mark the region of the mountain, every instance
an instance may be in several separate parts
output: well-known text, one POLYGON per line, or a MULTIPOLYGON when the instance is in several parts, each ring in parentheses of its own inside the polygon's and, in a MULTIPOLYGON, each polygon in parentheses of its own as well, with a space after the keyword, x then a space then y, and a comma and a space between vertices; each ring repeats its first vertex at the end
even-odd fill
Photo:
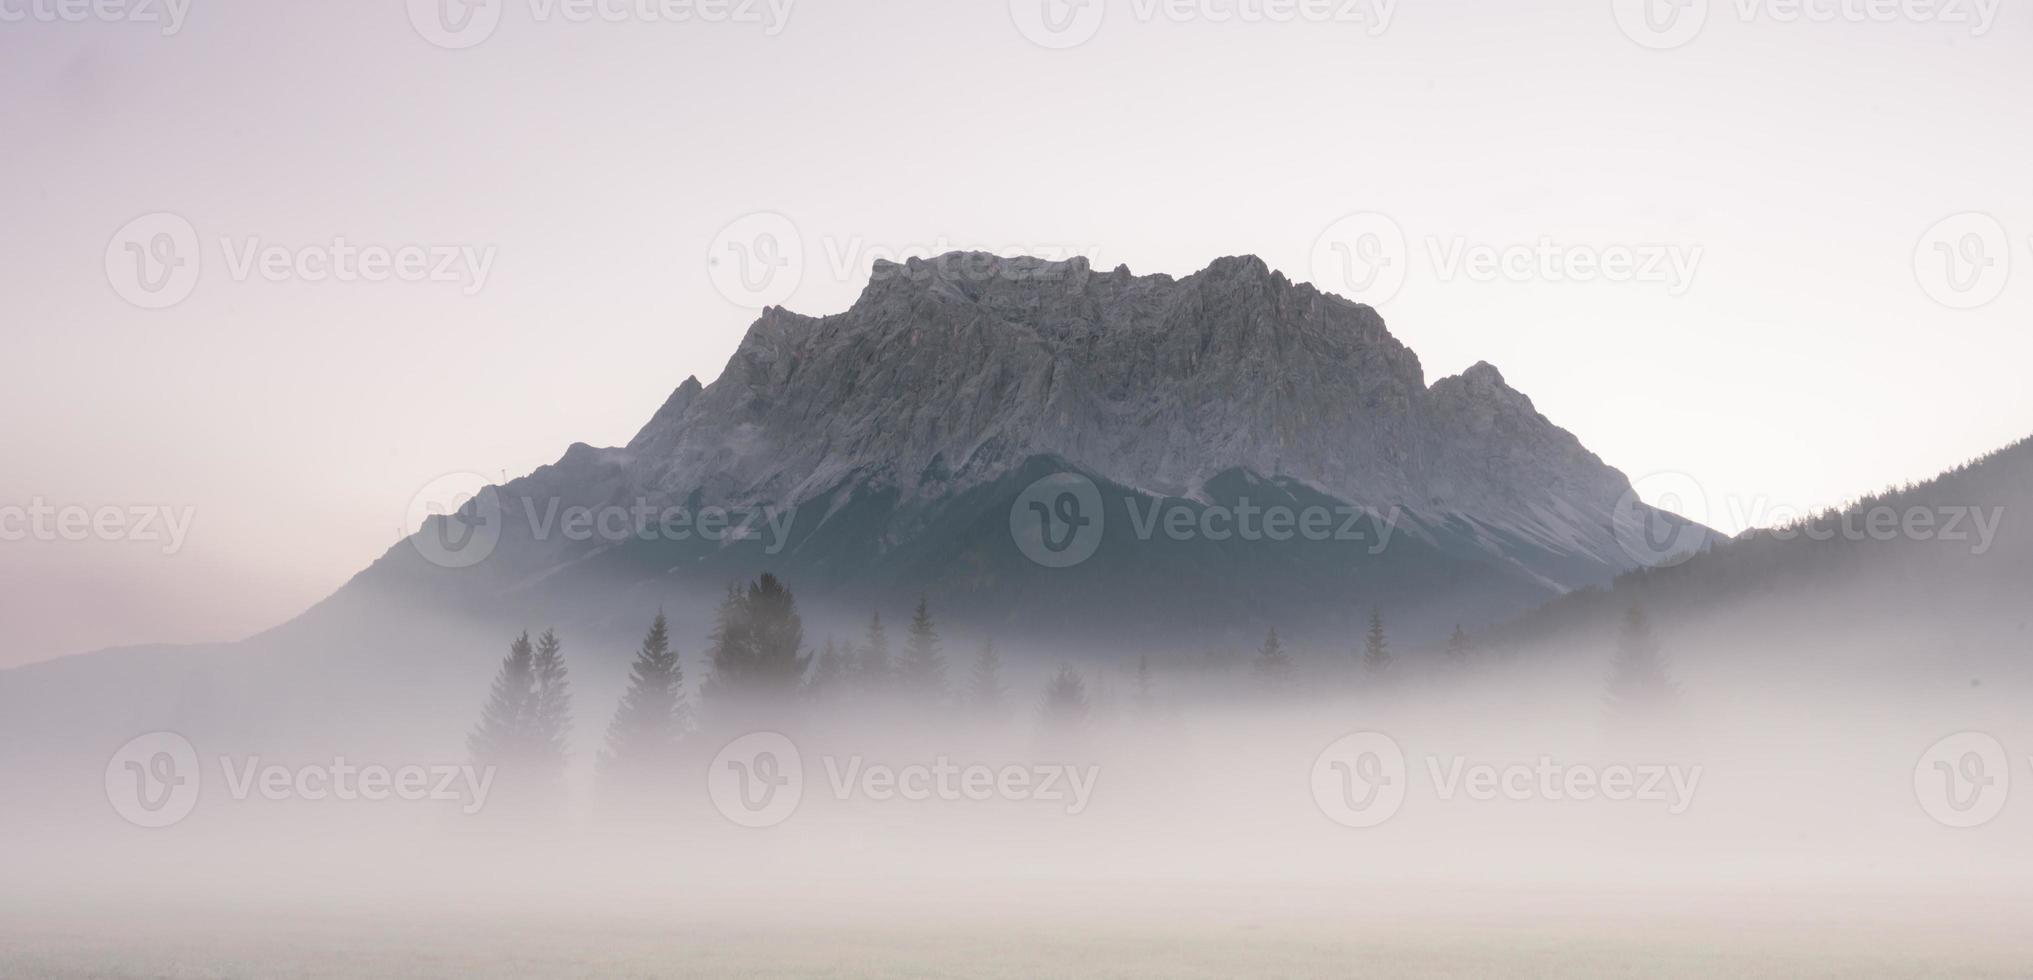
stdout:
POLYGON ((953 642, 992 634, 1014 661, 1253 649, 1271 625, 1297 649, 1345 656, 1372 608, 1385 611, 1394 639, 1413 642, 1512 616, 1574 589, 1606 583, 1647 555, 1624 548, 1639 529, 1702 529, 1643 506, 1624 477, 1543 416, 1489 364, 1428 384, 1417 356, 1392 336, 1374 310, 1287 279, 1252 256, 1224 258, 1185 278, 1092 269, 1088 263, 956 253, 934 259, 880 264, 852 308, 824 318, 766 309, 712 385, 688 377, 625 447, 571 446, 559 460, 434 516, 325 601, 285 625, 234 645, 101 652, 0 673, 0 736, 0 751, 66 748, 90 758, 138 732, 159 728, 264 750, 458 744, 504 644, 519 630, 557 627, 574 662, 574 689, 591 704, 612 704, 628 653, 655 610, 664 608, 694 684, 716 601, 728 584, 771 569, 797 589, 809 641, 854 630, 878 607, 895 622, 923 595, 953 642))
POLYGON ((476 612, 536 606, 565 617, 638 619, 649 598, 715 593, 730 580, 771 568, 812 599, 858 609, 927 595, 961 623, 1044 641, 1137 640, 1146 648, 1256 636, 1272 623, 1300 637, 1348 628, 1374 604, 1416 635, 1496 619, 1634 567, 1618 527, 1662 518, 1635 501, 1628 480, 1543 416, 1488 363, 1427 385, 1418 357, 1390 334, 1375 310, 1291 281, 1253 256, 1223 258, 1187 277, 1095 271, 1087 264, 955 252, 935 259, 875 264, 868 287, 848 311, 823 318, 765 309, 714 384, 688 377, 626 447, 573 446, 557 463, 493 489, 376 562, 357 585, 469 601, 476 612), (1099 508, 1098 548, 1075 568, 1032 561, 1011 531, 1037 482, 1057 474, 1099 508), (640 514, 761 513, 745 540, 709 542, 648 527, 640 514), (1251 507, 1322 515, 1311 531, 1217 534, 1251 507), (576 511, 612 518, 608 532, 572 541, 556 519, 576 511), (436 552, 479 533, 489 550, 483 562, 436 552))
POLYGON ((2026 602, 2033 574, 2033 439, 2027 439, 1925 481, 1869 495, 1848 504, 1720 541, 1684 558, 1619 576, 1609 587, 1578 590, 1488 631, 1485 644, 1528 656, 1582 651, 1588 656, 1604 656, 1623 613, 1634 604, 1644 607, 1682 674, 1697 678, 1753 667, 1765 684, 1799 683, 1821 688, 1891 677, 1917 698, 1924 688, 1959 688, 2033 679, 2033 619, 2026 602))

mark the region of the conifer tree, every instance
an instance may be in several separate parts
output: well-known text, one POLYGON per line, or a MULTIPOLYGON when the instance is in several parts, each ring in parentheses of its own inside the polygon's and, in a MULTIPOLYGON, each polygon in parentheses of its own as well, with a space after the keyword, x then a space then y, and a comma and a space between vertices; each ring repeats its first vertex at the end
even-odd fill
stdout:
POLYGON ((667 620, 660 610, 646 635, 631 668, 628 686, 607 731, 605 747, 601 755, 602 769, 608 771, 652 772, 670 766, 690 717, 678 655, 669 642, 667 620))
POLYGON ((888 685, 892 668, 888 638, 878 610, 873 613, 867 631, 865 641, 858 658, 856 681, 864 690, 880 690, 888 685))
POLYGON ((1446 651, 1446 660, 1449 666, 1457 670, 1465 669, 1469 666, 1473 652, 1472 642, 1458 623, 1454 628, 1447 642, 1446 651))
POLYGON ((1394 659, 1389 650, 1381 612, 1373 609, 1370 615, 1363 656, 1363 665, 1366 671, 1372 675, 1383 675, 1391 669, 1394 659))
POLYGON ((946 667, 937 630, 929 614, 927 600, 921 596, 905 638, 905 654, 898 673, 901 687, 919 699, 929 702, 943 699, 946 692, 946 667))
POLYGON ((1096 672, 1089 701, 1090 708, 1088 717, 1091 724, 1100 725, 1112 725, 1118 718, 1119 701, 1110 673, 1103 669, 1096 672))
POLYGON ((534 683, 531 739, 536 763, 552 774, 562 774, 569 756, 569 737, 571 724, 570 687, 560 641, 553 630, 546 629, 537 639, 532 660, 532 670, 534 683))
POLYGON ((769 694, 778 695, 794 692, 804 679, 813 659, 805 649, 802 623, 792 591, 771 573, 765 573, 747 589, 747 610, 753 646, 752 653, 760 687, 769 694))
POLYGON ((1008 692, 1001 679, 1000 670, 1000 656, 991 638, 984 641, 972 667, 967 698, 969 706, 987 716, 999 716, 1007 710, 1008 692))
POLYGON ((478 727, 468 736, 468 747, 474 763, 481 766, 516 766, 525 763, 531 755, 533 720, 536 696, 533 647, 526 631, 513 641, 495 676, 478 727))
POLYGON ((1058 672, 1047 684, 1041 714, 1047 728, 1062 731, 1080 728, 1086 722, 1090 709, 1084 682, 1079 673, 1068 666, 1062 666, 1058 672))
POLYGON ((1616 655, 1612 663, 1607 685, 1607 700, 1613 712, 1634 719, 1644 719, 1677 699, 1678 687, 1668 674, 1643 606, 1635 601, 1626 611, 1619 635, 1616 655))
POLYGON ((709 672, 701 687, 702 699, 710 699, 716 687, 731 683, 732 678, 747 673, 747 664, 752 658, 745 591, 738 585, 729 583, 715 612, 714 627, 708 639, 706 659, 709 672))
POLYGON ((1136 707, 1139 715, 1147 717, 1152 713, 1154 706, 1151 671, 1148 654, 1143 654, 1139 656, 1136 674, 1136 707))
POLYGON ((749 705, 782 703, 801 688, 813 656, 803 650, 802 624, 792 592, 772 574, 765 573, 745 590, 731 587, 718 612, 710 657, 711 673, 701 693, 708 701, 737 702, 749 705))
POLYGON ((1269 632, 1252 665, 1253 672, 1268 686, 1280 686, 1289 678, 1291 671, 1291 660, 1284 652, 1274 627, 1269 632))
POLYGON ((846 656, 832 637, 828 637, 820 653, 816 656, 811 676, 806 685, 806 692, 813 700, 823 702, 835 700, 839 697, 848 679, 849 664, 846 656))

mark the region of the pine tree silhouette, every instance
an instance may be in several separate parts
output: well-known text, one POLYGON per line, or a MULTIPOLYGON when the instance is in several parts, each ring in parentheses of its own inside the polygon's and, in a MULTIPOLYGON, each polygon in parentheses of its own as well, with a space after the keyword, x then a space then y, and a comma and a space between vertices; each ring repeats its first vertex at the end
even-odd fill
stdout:
POLYGON ((1089 718, 1090 706, 1081 675, 1069 667, 1062 666, 1058 672, 1047 684, 1041 712, 1043 722, 1048 729, 1065 731, 1081 728, 1089 718))
POLYGON ((570 686, 559 640, 553 630, 546 629, 537 639, 532 660, 533 690, 531 733, 533 763, 551 777, 562 777, 569 755, 569 740, 571 723, 570 686))
POLYGON ((850 669, 847 655, 842 653, 840 647, 832 637, 828 637, 821 651, 814 660, 812 673, 806 684, 806 693, 816 702, 830 702, 838 699, 849 681, 848 673, 850 669))
POLYGON ((475 765, 519 767, 528 761, 532 753, 532 733, 536 696, 533 648, 526 630, 511 645, 495 676, 478 725, 468 738, 468 748, 475 765))
POLYGON ((1008 703, 1008 692, 1001 679, 1000 672, 1000 655, 991 639, 985 639, 973 665, 966 699, 970 706, 987 717, 999 717, 1006 712, 1008 703))
POLYGON ((1266 686, 1274 688, 1282 687, 1290 677, 1292 665, 1289 657, 1284 651, 1274 628, 1271 628, 1252 663, 1252 671, 1266 686))
POLYGON ((859 656, 855 676, 856 684, 866 691, 879 691, 887 688, 891 679, 892 666, 890 656, 890 647, 886 629, 881 621, 880 612, 876 611, 872 615, 866 634, 866 639, 859 656))
POLYGON ((1388 673, 1393 665, 1394 659, 1389 649, 1381 612, 1373 609, 1370 615, 1362 662, 1365 669, 1369 674, 1376 676, 1388 673))
POLYGON ((804 652, 802 625, 792 593, 773 574, 765 573, 745 590, 731 587, 717 615, 710 656, 711 672, 702 689, 702 697, 710 704, 742 710, 781 705, 801 688, 813 655, 804 652))
POLYGON ((931 702, 944 699, 946 691, 946 667, 937 630, 929 614, 927 600, 921 596, 905 638, 905 654, 899 670, 900 686, 920 700, 931 702))
POLYGON ((605 747, 600 760, 603 771, 639 774, 665 772, 672 765, 680 739, 690 720, 678 654, 669 643, 667 620, 660 610, 646 635, 632 665, 628 685, 607 731, 605 747))
POLYGON ((1659 710, 1677 701, 1678 686, 1669 676, 1643 606, 1634 601, 1626 610, 1619 634, 1616 656, 1612 662, 1607 684, 1607 701, 1612 712, 1629 720, 1639 721, 1652 719, 1659 710))
POLYGON ((1459 670, 1465 669, 1469 666, 1473 653, 1472 643, 1465 631, 1457 624, 1450 635, 1446 648, 1446 661, 1450 667, 1459 670))

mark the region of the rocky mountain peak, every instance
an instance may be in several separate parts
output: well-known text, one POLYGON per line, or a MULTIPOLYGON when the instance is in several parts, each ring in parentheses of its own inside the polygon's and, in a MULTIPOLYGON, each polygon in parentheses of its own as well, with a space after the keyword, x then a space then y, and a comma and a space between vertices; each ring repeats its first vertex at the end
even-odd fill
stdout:
POLYGON ((1478 361, 1458 377, 1475 387, 1505 387, 1504 378, 1498 369, 1486 361, 1478 361))
POLYGON ((1612 561, 1614 545, 1585 527, 1614 506, 1629 482, 1537 411, 1486 361, 1427 387, 1418 356, 1398 341, 1373 309, 1292 281, 1252 255, 1227 256, 1188 276, 1096 274, 1087 259, 1050 260, 955 251, 935 258, 877 262, 862 296, 845 312, 816 318, 773 307, 759 316, 719 379, 703 387, 688 378, 630 445, 632 484, 662 492, 796 503, 853 479, 881 479, 912 495, 927 472, 941 473, 932 491, 955 492, 992 480, 1028 458, 1049 455, 1150 493, 1192 497, 1215 475, 1236 468, 1293 479, 1366 506, 1399 505, 1486 521, 1510 534, 1584 547, 1612 561))

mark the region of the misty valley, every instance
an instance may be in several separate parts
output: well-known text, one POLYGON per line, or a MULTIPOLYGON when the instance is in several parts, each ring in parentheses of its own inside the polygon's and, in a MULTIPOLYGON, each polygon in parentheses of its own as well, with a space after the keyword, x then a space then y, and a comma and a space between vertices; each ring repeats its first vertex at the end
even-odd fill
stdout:
POLYGON ((389 0, 0 0, 0 733, 0 980, 978 980, 2033 978, 2033 180, 2033 9, 1989 0, 389 0))

